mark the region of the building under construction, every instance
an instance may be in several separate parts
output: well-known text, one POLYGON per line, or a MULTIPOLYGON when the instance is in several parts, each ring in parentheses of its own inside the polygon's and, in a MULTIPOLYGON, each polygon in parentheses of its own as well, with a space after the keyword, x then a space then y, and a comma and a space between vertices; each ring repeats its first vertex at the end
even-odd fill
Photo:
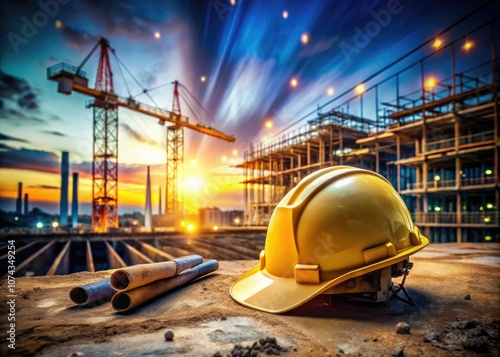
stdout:
POLYGON ((350 165, 375 171, 386 177, 403 197, 412 213, 414 222, 434 242, 463 242, 500 241, 500 225, 498 209, 500 205, 499 163, 500 151, 498 86, 500 82, 499 64, 495 57, 495 46, 493 38, 489 39, 492 54, 488 60, 461 71, 457 70, 461 62, 459 51, 470 51, 473 44, 464 36, 435 51, 435 54, 449 53, 452 74, 446 79, 430 78, 432 54, 391 75, 366 89, 368 82, 355 87, 356 94, 324 113, 318 110, 316 117, 294 130, 252 147, 245 152, 243 165, 244 173, 245 225, 266 225, 276 205, 303 177, 319 169, 334 165, 350 165), (411 74, 418 84, 417 88, 406 85, 411 74))

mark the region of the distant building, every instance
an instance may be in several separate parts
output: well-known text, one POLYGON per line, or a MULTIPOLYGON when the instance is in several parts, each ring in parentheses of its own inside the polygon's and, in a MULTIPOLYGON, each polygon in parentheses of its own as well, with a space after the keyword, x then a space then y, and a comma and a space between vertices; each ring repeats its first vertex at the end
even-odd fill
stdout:
POLYGON ((199 222, 200 228, 211 228, 215 226, 222 226, 222 212, 219 208, 215 207, 208 207, 206 208, 200 208, 199 211, 199 222))
POLYGON ((244 215, 243 210, 230 210, 228 211, 223 211, 222 214, 222 226, 239 226, 243 224, 243 217, 244 215))
POLYGON ((28 216, 29 212, 29 198, 28 193, 25 193, 24 198, 24 215, 27 216, 28 216))
POLYGON ((18 185, 18 193, 16 203, 16 213, 18 216, 22 215, 22 182, 19 182, 18 185))
POLYGON ((243 210, 235 210, 223 211, 219 208, 215 207, 207 207, 205 208, 199 208, 199 224, 201 228, 211 228, 215 226, 221 227, 222 226, 240 226, 243 222, 243 210))

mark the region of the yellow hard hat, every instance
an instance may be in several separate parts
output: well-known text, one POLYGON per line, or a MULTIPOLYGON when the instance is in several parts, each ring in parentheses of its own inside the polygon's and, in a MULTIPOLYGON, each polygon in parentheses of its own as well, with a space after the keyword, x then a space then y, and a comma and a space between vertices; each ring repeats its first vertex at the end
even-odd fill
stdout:
POLYGON ((268 229, 264 249, 260 254, 260 263, 244 274, 231 286, 230 293, 233 299, 244 306, 272 313, 281 313, 295 308, 332 287, 345 281, 399 263, 425 247, 429 242, 412 222, 411 216, 402 198, 385 178, 372 171, 346 166, 335 166, 317 171, 306 177, 282 199, 273 212, 268 229))

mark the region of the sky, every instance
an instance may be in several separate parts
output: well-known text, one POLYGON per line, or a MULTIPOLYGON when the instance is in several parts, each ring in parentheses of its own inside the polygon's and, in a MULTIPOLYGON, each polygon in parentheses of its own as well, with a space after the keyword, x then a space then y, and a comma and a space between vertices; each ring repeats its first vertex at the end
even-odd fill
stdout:
MULTIPOLYGON (((79 66, 101 36, 107 38, 119 59, 128 69, 120 69, 112 56, 115 92, 124 97, 133 96, 137 100, 171 110, 172 106, 173 80, 179 80, 197 100, 181 98, 181 111, 193 122, 199 121, 236 137, 236 143, 229 143, 185 129, 185 163, 184 168, 186 209, 192 213, 199 207, 215 206, 225 209, 243 209, 243 172, 235 166, 243 161, 243 152, 251 146, 275 135, 295 121, 349 88, 433 36, 486 1, 374 0, 321 0, 297 1, 219 0, 121 1, 71 0, 13 0, 0 2, 0 209, 14 211, 18 182, 23 182, 24 193, 29 194, 31 208, 36 206, 54 214, 58 212, 61 151, 69 151, 71 172, 80 172, 79 196, 81 213, 91 213, 92 110, 85 107, 92 98, 76 93, 67 96, 57 93, 56 83, 46 80, 46 68, 61 62, 79 66), (265 126, 270 119, 272 127, 265 126)), ((120 108, 119 116, 119 213, 144 210, 145 199, 146 167, 151 167, 154 214, 158 211, 159 186, 165 194, 165 130, 155 119, 120 108)), ((500 3, 496 1, 454 31, 467 31, 500 14, 500 3)), ((95 53, 83 67, 93 87, 98 57, 95 53)), ((449 64, 438 63, 436 72, 444 76, 449 64)), ((488 53, 488 45, 482 45, 477 53, 488 53)))

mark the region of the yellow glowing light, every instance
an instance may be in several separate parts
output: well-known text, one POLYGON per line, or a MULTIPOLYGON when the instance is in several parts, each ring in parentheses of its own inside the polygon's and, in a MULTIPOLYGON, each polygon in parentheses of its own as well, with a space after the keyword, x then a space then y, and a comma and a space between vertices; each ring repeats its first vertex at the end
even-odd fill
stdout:
POLYGON ((490 175, 494 172, 490 169, 487 169, 485 172, 486 175, 490 175))
POLYGON ((441 207, 437 206, 433 209, 437 212, 440 212, 441 211, 441 207))
POLYGON ((227 160, 227 156, 222 156, 221 160, 222 162, 226 162, 227 160))
POLYGON ((437 49, 440 47, 441 47, 442 43, 441 39, 437 38, 436 38, 433 44, 433 47, 437 49))
POLYGON ((356 86, 355 90, 357 94, 363 94, 365 92, 365 88, 363 84, 360 84, 356 86))
POLYGON ((267 120, 265 124, 265 127, 270 129, 271 128, 273 127, 273 124, 271 120, 267 120))
POLYGON ((488 203, 486 206, 487 209, 492 209, 493 208, 493 204, 492 203, 488 203))
POLYGON ((464 45, 463 44, 463 48, 467 51, 470 50, 473 46, 473 42, 468 40, 469 41, 466 41, 464 45))
POLYGON ((194 231, 195 227, 193 224, 188 224, 187 226, 187 230, 191 232, 194 231))
POLYGON ((213 228, 214 231, 217 231, 218 230, 218 226, 216 225, 214 225, 213 228))
POLYGON ((436 84, 436 80, 434 78, 430 78, 425 82, 425 86, 428 88, 433 88, 436 84))
POLYGON ((58 222, 53 222, 52 225, 53 228, 57 228, 59 226, 58 222))
POLYGON ((185 222, 183 220, 181 223, 181 226, 185 227, 183 226, 185 226, 185 222))
POLYGON ((484 237, 484 240, 487 241, 491 241, 493 239, 492 236, 488 235, 484 237))
POLYGON ((196 166, 196 161, 192 160, 191 162, 191 166, 196 166))
POLYGON ((282 17, 285 19, 289 18, 288 17, 288 11, 286 10, 285 9, 282 13, 282 17))
POLYGON ((479 208, 480 211, 483 211, 484 209, 483 205, 482 207, 481 205, 479 208))
POLYGON ((435 175, 434 178, 435 181, 440 181, 441 179, 441 177, 439 175, 435 175))
POLYGON ((230 0, 230 4, 233 6, 236 5, 236 0, 230 0))
POLYGON ((238 155, 238 152, 235 148, 232 152, 233 156, 234 156, 238 155))
POLYGON ((303 33, 301 36, 301 41, 303 44, 307 44, 309 41, 309 35, 307 33, 303 33))
POLYGON ((490 223, 491 219, 489 216, 487 217, 485 217, 484 220, 485 223, 490 223))
POLYGON ((235 224, 239 224, 240 223, 240 219, 239 218, 235 218, 234 221, 235 224))
POLYGON ((58 20, 56 20, 55 23, 55 28, 59 29, 63 27, 63 25, 62 21, 58 20))
POLYGON ((154 34, 154 37, 157 39, 159 39, 161 36, 160 32, 156 31, 154 34))
POLYGON ((298 80, 296 78, 292 78, 290 82, 290 85, 293 87, 297 87, 298 83, 298 80))
POLYGON ((330 96, 334 94, 334 88, 330 87, 329 89, 328 87, 327 94, 330 96))
POLYGON ((205 76, 201 76, 200 80, 202 81, 200 82, 205 82, 206 81, 206 77, 205 76))
POLYGON ((188 178, 184 181, 185 183, 184 187, 185 191, 190 192, 196 192, 200 190, 203 186, 203 181, 200 177, 194 176, 188 178))

